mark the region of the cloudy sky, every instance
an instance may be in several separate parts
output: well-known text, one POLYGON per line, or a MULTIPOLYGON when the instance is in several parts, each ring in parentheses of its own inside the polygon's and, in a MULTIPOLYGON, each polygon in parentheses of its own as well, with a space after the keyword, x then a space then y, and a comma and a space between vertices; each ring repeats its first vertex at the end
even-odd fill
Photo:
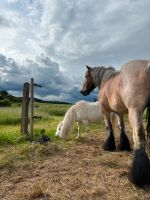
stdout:
MULTIPOLYGON (((84 98, 79 93, 82 86, 83 79, 86 68, 85 67, 86 64, 93 66, 114 66, 117 70, 126 62, 132 59, 150 59, 150 1, 148 0, 87 0, 0 0, 0 7, 0 90, 4 89, 15 95, 22 95, 22 84, 34 77, 36 82, 43 85, 42 89, 36 88, 36 96, 46 100, 53 100, 74 102, 84 98)), ((84 99, 93 101, 93 97, 97 95, 97 91, 84 99)))

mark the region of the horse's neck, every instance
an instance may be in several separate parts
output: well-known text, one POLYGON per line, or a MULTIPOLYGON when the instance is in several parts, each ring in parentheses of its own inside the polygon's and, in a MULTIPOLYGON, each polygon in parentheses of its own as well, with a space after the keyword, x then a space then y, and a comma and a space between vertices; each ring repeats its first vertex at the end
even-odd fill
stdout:
POLYGON ((92 73, 93 80, 96 86, 100 89, 101 85, 106 81, 112 77, 116 76, 120 72, 113 69, 107 68, 100 69, 99 67, 99 70, 95 68, 95 70, 93 70, 93 75, 92 73))

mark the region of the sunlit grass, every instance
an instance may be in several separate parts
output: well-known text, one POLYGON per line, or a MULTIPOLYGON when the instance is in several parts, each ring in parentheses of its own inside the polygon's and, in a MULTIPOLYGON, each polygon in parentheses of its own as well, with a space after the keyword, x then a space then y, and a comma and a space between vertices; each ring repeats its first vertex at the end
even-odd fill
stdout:
POLYGON ((9 124, 13 125, 20 124, 21 120, 21 107, 17 107, 18 106, 14 107, 0 107, 0 125, 11 125, 9 124))
MULTIPOLYGON (((34 173, 37 170, 39 177, 44 177, 44 182, 46 179, 46 185, 50 185, 50 189, 46 191, 54 192, 54 188, 59 188, 59 184, 62 180, 67 191, 70 186, 71 193, 74 186, 80 186, 73 194, 80 194, 82 198, 75 198, 78 199, 82 199, 83 195, 82 190, 88 198, 95 199, 101 199, 101 190, 106 190, 106 195, 104 195, 104 200, 107 196, 109 188, 109 199, 116 199, 116 194, 119 195, 117 198, 122 199, 125 197, 125 199, 149 199, 149 190, 140 192, 131 186, 126 178, 127 170, 129 166, 128 161, 130 158, 130 153, 123 152, 112 152, 114 153, 104 152, 101 147, 105 138, 105 128, 103 120, 98 124, 94 124, 90 126, 90 130, 95 142, 91 144, 86 133, 86 127, 82 126, 82 139, 76 142, 77 127, 75 122, 71 133, 69 139, 63 140, 55 137, 55 133, 57 125, 63 118, 66 111, 72 105, 61 105, 36 103, 39 107, 35 109, 35 115, 42 116, 42 119, 34 119, 34 142, 25 141, 25 137, 20 138, 20 126, 21 106, 15 105, 10 108, 0 108, 0 177, 8 181, 5 183, 11 183, 18 179, 27 185, 28 182, 31 185, 29 190, 23 189, 25 185, 21 183, 18 190, 8 191, 13 195, 15 191, 15 199, 29 199, 41 197, 45 196, 45 192, 37 180, 38 180, 34 173), (42 145, 37 142, 37 140, 43 132, 51 138, 51 142, 42 145), (55 171, 55 168, 57 168, 53 176, 47 179, 48 175, 55 171), (60 182, 49 182, 57 179, 54 178, 60 178, 60 182), (26 178, 26 174, 33 179, 26 178), (93 188, 91 190, 91 184, 93 184, 93 188), (33 186, 34 181, 37 185, 33 186), (15 122, 15 118, 19 120, 15 122), (51 186, 55 183, 55 187, 51 186), (122 191, 124 191, 124 195, 122 195, 122 191), (91 196, 89 197, 89 190, 91 196), (87 189, 85 191, 85 185, 87 189)), ((115 131, 116 143, 120 137, 117 127, 115 131)), ((126 121, 128 135, 131 141, 132 135, 130 130, 126 121)), ((59 200, 57 195, 63 189, 61 187, 59 191, 55 193, 59 200)), ((14 182, 16 189, 18 184, 14 182)))
MULTIPOLYGON (((21 106, 15 105, 9 108, 1 108, 0 111, 0 150, 3 155, 3 158, 0 158, 0 165, 4 167, 7 166, 11 168, 14 162, 19 162, 19 160, 27 160, 26 156, 21 156, 22 152, 26 151, 31 150, 35 151, 34 147, 31 147, 37 144, 38 139, 44 131, 45 134, 51 138, 51 142, 50 144, 54 146, 62 146, 65 148, 70 148, 68 147, 77 142, 76 141, 75 139, 77 135, 77 126, 75 122, 70 135, 69 139, 65 141, 55 137, 55 134, 57 126, 63 118, 65 113, 71 105, 64 105, 49 104, 37 103, 35 104, 39 106, 35 108, 34 114, 37 116, 42 116, 42 119, 35 119, 34 122, 34 131, 33 144, 30 143, 30 140, 26 140, 26 136, 20 134, 21 123, 21 106), (17 122, 14 120, 18 120, 17 122), (5 163, 4 161, 5 158, 5 163), (12 161, 13 158, 13 163, 12 161)), ((91 132, 92 134, 98 130, 99 130, 104 127, 102 122, 101 124, 95 125, 91 125, 91 132)), ((82 126, 82 137, 86 136, 87 138, 86 131, 86 127, 82 126)), ((41 148, 40 145, 39 146, 35 146, 39 149, 41 148)))
MULTIPOLYGON (((0 108, 0 143, 1 153, 2 151, 4 156, 5 155, 11 154, 10 158, 11 157, 18 157, 19 160, 19 156, 21 149, 30 149, 30 140, 26 141, 26 136, 24 136, 20 134, 21 122, 21 106, 15 105, 11 106, 13 107, 5 108, 0 108), (18 151, 18 153, 15 152, 18 151)), ((42 119, 35 119, 34 122, 34 136, 33 141, 36 143, 37 140, 41 135, 44 129, 44 133, 50 137, 53 144, 57 144, 58 146, 61 144, 65 147, 70 145, 72 140, 75 141, 75 140, 77 133, 77 127, 75 122, 72 131, 68 140, 66 141, 63 141, 56 137, 55 136, 56 128, 59 123, 63 118, 65 113, 71 105, 65 105, 49 104, 37 103, 35 104, 39 106, 37 107, 36 107, 34 112, 36 116, 42 116, 42 119), (68 142, 69 139, 70 142, 68 142)), ((11 164, 11 159, 5 159, 6 162, 0 159, 1 160, 0 162, 2 166, 8 165, 9 167, 9 161, 11 164)), ((92 127, 91 127, 93 131, 97 129, 97 125, 92 125, 92 127)), ((86 132, 85 126, 84 128, 83 126, 81 131, 86 132)))
MULTIPOLYGON (((63 143, 61 140, 55 137, 55 133, 58 123, 62 120, 64 115, 66 111, 69 107, 69 105, 62 105, 35 103, 39 107, 35 108, 34 114, 37 116, 42 116, 42 119, 34 119, 34 142, 32 145, 29 140, 26 142, 26 136, 20 135, 21 121, 21 106, 15 105, 11 107, 0 108, 0 169, 4 168, 10 170, 19 163, 23 160, 27 162, 32 158, 34 162, 34 160, 43 159, 44 156, 50 153, 55 149, 55 150, 59 149, 59 145, 63 143), (51 139, 50 147, 45 147, 40 145, 36 143, 37 139, 41 136, 43 129, 45 134, 49 136, 51 139)), ((65 141, 64 144, 65 147, 65 141)))
MULTIPOLYGON (((70 106, 70 105, 61 104, 57 105, 58 104, 53 104, 35 103, 36 107, 37 106, 34 110, 34 115, 43 117, 41 118, 43 119, 35 119, 34 122, 34 140, 36 140, 36 138, 40 136, 42 128, 43 129, 44 129, 45 134, 49 136, 54 140, 56 140, 55 134, 56 128, 58 124, 62 119, 66 111, 70 106)), ((0 108, 0 145, 9 145, 16 144, 20 142, 23 140, 19 140, 20 136, 20 132, 21 124, 21 107, 16 104, 11 107, 0 108)))

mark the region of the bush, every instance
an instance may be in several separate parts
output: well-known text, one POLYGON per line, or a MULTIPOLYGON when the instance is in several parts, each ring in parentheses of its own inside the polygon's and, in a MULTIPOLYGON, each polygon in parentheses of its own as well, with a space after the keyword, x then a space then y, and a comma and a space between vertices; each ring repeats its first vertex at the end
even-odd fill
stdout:
POLYGON ((9 94, 6 90, 2 90, 1 92, 0 90, 0 95, 3 96, 8 96, 9 94))
POLYGON ((11 102, 7 99, 3 99, 5 100, 0 100, 0 106, 3 107, 10 107, 11 106, 11 102))

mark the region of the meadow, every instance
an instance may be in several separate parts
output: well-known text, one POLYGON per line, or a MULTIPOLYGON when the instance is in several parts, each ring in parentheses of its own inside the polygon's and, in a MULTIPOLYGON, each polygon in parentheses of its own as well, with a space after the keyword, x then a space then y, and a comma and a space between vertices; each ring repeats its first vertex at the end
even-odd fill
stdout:
MULTIPOLYGON (((100 200, 146 200, 150 199, 150 187, 148 186, 141 188, 136 187, 129 182, 127 176, 128 170, 130 166, 132 157, 132 152, 121 152, 117 151, 113 152, 106 152, 101 148, 105 138, 105 130, 103 121, 96 125, 91 125, 91 133, 92 131, 94 141, 92 143, 89 141, 84 127, 81 140, 76 141, 77 128, 75 124, 69 139, 65 140, 65 141, 55 137, 55 133, 57 125, 63 118, 66 111, 71 105, 59 104, 54 104, 36 103, 35 115, 42 116, 42 119, 35 119, 34 124, 34 141, 31 143, 25 140, 25 137, 20 137, 21 107, 17 104, 12 105, 12 107, 0 108, 0 200, 25 200, 38 199, 75 200, 79 199, 100 200), (47 145, 40 144, 36 142, 43 130, 52 139, 47 145)), ((127 120, 126 123, 127 133, 131 143, 133 145, 131 128, 127 120)), ((115 133, 118 143, 119 135, 117 128, 115 127, 115 133)))

